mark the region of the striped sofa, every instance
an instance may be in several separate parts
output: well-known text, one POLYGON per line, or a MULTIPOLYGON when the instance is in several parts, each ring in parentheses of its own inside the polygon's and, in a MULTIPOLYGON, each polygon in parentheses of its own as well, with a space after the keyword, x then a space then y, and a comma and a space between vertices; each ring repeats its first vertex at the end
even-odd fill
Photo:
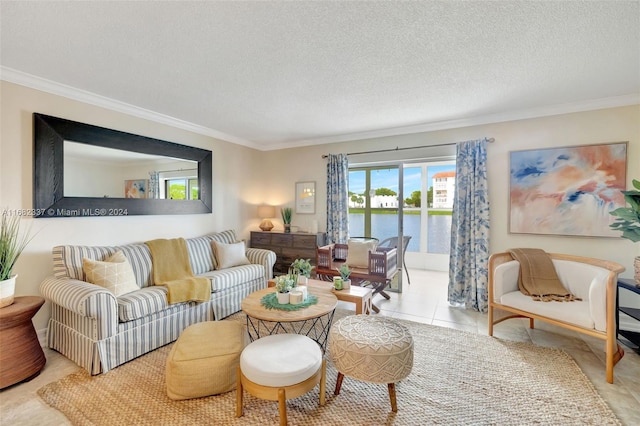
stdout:
POLYGON ((274 252, 262 249, 248 248, 245 253, 252 264, 217 270, 211 246, 212 240, 224 243, 237 242, 235 231, 226 231, 186 240, 192 269, 194 274, 211 278, 212 292, 210 301, 202 303, 190 302, 168 305, 166 287, 153 285, 151 271, 152 264, 150 251, 146 244, 141 243, 118 246, 57 246, 53 248, 54 267, 52 276, 45 279, 40 286, 41 293, 52 305, 46 340, 48 346, 69 358, 93 375, 106 372, 137 357, 176 340, 185 327, 198 322, 222 319, 240 310, 242 299, 252 292, 266 287, 268 279, 272 278, 272 272, 276 257, 274 252), (86 282, 82 267, 82 258, 102 260, 112 255, 118 250, 122 251, 132 265, 140 289, 117 297, 105 288, 86 282))

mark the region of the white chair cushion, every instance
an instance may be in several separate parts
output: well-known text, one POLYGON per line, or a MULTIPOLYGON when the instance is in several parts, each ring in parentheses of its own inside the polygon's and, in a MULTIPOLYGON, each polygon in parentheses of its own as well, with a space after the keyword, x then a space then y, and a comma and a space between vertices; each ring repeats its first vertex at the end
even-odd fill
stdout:
POLYGON ((519 291, 513 291, 501 296, 499 302, 504 305, 557 320, 573 324, 588 329, 594 329, 595 324, 590 314, 589 301, 584 301, 560 302, 555 301, 549 302, 535 301, 529 296, 525 295, 519 291))
POLYGON ((307 336, 295 334, 277 334, 264 337, 254 341, 244 348, 240 358, 240 364, 241 370, 245 377, 253 382, 264 386, 275 387, 289 386, 302 382, 315 374, 322 367, 322 352, 318 344, 307 336))

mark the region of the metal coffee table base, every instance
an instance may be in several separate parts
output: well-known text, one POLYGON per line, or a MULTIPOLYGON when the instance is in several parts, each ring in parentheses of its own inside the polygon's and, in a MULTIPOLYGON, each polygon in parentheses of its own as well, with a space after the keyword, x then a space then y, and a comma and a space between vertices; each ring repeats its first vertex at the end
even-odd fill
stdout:
POLYGON ((255 340, 268 335, 284 333, 289 333, 305 335, 317 342, 325 353, 326 347, 335 309, 326 314, 315 318, 297 321, 280 321, 276 322, 257 319, 247 315, 246 320, 248 334, 251 341, 255 340))

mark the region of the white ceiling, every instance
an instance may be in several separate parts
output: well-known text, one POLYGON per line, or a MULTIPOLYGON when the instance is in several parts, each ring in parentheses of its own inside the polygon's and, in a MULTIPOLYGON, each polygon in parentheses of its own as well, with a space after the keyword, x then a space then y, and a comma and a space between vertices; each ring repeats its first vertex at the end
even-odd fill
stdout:
POLYGON ((196 2, 134 1, 124 2, 14 2, 0 1, 0 60, 2 79, 64 92, 68 95, 182 123, 222 139, 266 150, 485 123, 640 102, 640 1, 539 1, 305 2, 196 2))

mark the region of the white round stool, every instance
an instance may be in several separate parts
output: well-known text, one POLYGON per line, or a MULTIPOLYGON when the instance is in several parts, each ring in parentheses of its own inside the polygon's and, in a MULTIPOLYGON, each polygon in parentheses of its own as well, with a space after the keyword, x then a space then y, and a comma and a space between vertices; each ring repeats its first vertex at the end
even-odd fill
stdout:
POLYGON ((405 378, 410 374, 413 364, 413 339, 408 329, 398 322, 383 316, 357 315, 352 315, 343 318, 334 323, 330 332, 328 349, 338 373, 334 394, 339 395, 344 375, 364 381, 374 383, 387 383, 392 411, 397 412, 395 383, 405 378))
POLYGON ((243 390, 258 398, 279 402, 280 425, 287 425, 286 400, 297 397, 306 393, 320 383, 320 406, 325 404, 326 362, 323 358, 322 351, 317 343, 307 336, 295 334, 277 334, 264 337, 256 340, 245 347, 241 354, 238 369, 236 417, 240 417, 243 413, 243 390))

